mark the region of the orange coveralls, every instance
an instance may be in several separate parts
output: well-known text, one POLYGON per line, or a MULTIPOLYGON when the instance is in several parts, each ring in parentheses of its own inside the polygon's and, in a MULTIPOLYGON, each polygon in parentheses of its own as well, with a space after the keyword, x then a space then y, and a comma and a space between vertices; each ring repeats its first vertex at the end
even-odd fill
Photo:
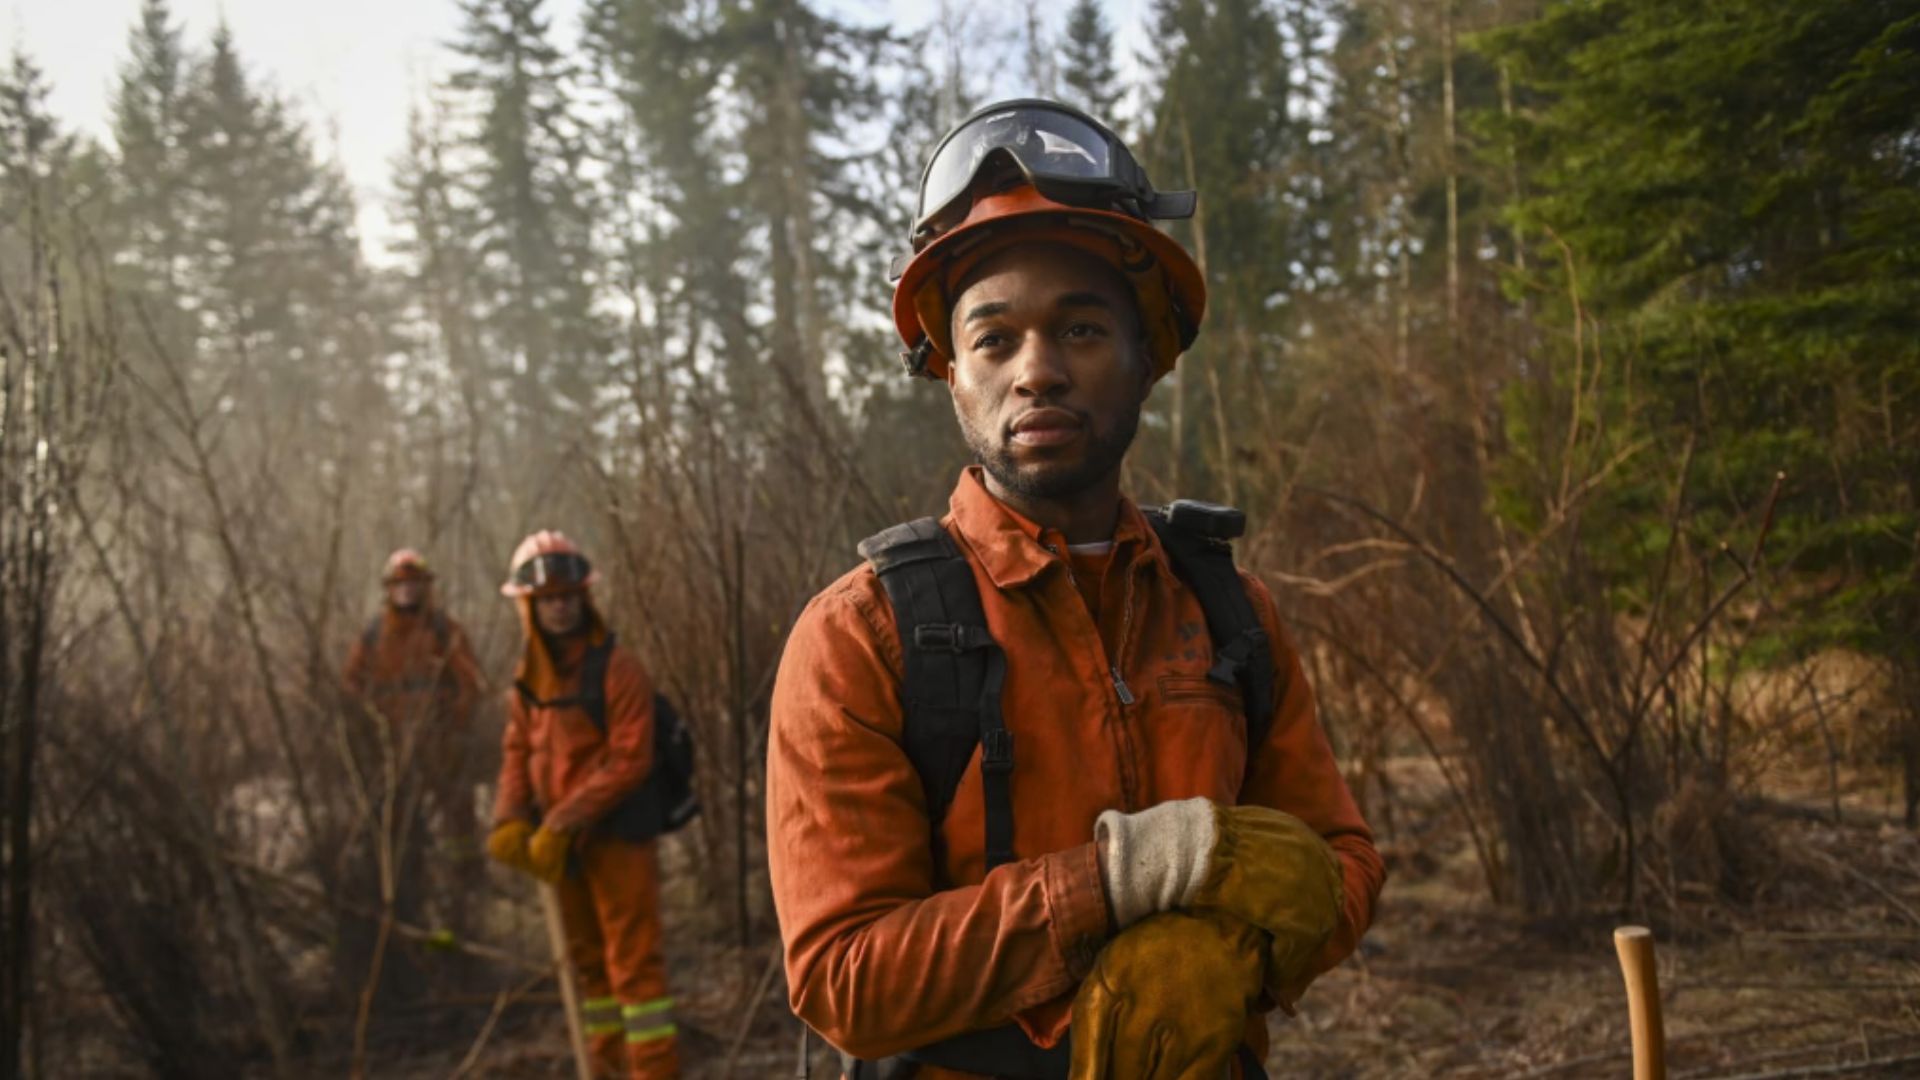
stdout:
MULTIPOLYGON (((460 867, 480 868, 471 786, 467 782, 469 743, 481 678, 467 635, 459 623, 440 610, 425 604, 410 612, 384 607, 376 628, 354 640, 343 672, 347 686, 389 724, 403 774, 418 784, 421 811, 434 826, 445 853, 460 867)), ((475 886, 470 874, 457 872, 447 887, 454 910, 465 913, 461 893, 475 886)))
MULTIPOLYGON (((516 818, 539 821, 552 830, 573 834, 571 867, 557 888, 571 959, 580 982, 583 1014, 599 1074, 657 1080, 678 1076, 676 1029, 661 948, 657 841, 631 842, 591 828, 645 780, 652 765, 654 711, 652 680, 636 656, 615 645, 606 673, 606 731, 603 735, 584 708, 574 704, 530 705, 515 691, 510 696, 494 823, 516 818)), ((552 658, 549 685, 531 684, 544 701, 565 701, 579 694, 579 671, 588 643, 605 637, 596 613, 591 616, 594 634, 567 639, 552 658)), ((526 599, 522 600, 523 621, 532 634, 526 599)))
POLYGON ((370 647, 365 633, 353 642, 344 669, 344 680, 351 691, 364 699, 393 726, 397 741, 412 740, 419 767, 437 778, 453 770, 446 758, 457 750, 470 725, 481 679, 465 630, 445 612, 424 605, 411 612, 385 607, 370 647))
MULTIPOLYGON (((384 606, 374 625, 354 639, 342 675, 348 690, 388 728, 404 816, 395 821, 395 834, 388 839, 402 855, 395 882, 394 902, 397 918, 418 922, 430 888, 447 922, 464 933, 470 930, 467 899, 479 888, 484 873, 467 770, 470 737, 481 677, 464 629, 446 613, 425 603, 410 612, 384 606), (438 853, 426 851, 428 834, 438 839, 438 853)), ((362 978, 374 947, 374 928, 363 919, 351 918, 341 929, 341 958, 362 978)), ((350 864, 341 888, 360 903, 378 898, 379 871, 371 851, 350 864)), ((424 971, 410 958, 396 953, 387 961, 382 981, 403 998, 424 990, 424 971)), ((356 723, 352 728, 367 777, 389 775, 379 764, 386 752, 372 725, 356 723)))
MULTIPOLYGON (((1013 806, 1015 862, 984 873, 984 805, 977 745, 941 829, 945 859, 934 865, 923 785, 902 748, 901 647, 889 600, 870 567, 858 567, 816 597, 798 620, 782 661, 772 702, 767 789, 770 870, 794 1012, 832 1044, 863 1059, 878 1059, 971 1030, 1014 1022, 1043 1047, 1066 1034, 1073 995, 1110 933, 1093 838, 1094 819, 1107 808, 1131 811, 1191 796, 1278 808, 1302 818, 1326 838, 1344 866, 1345 904, 1340 925, 1316 964, 1322 972, 1351 954, 1369 923, 1385 869, 1317 721, 1311 691, 1265 587, 1243 574, 1273 645, 1277 704, 1269 733, 1247 769, 1246 725, 1238 692, 1207 679, 1211 658, 1200 602, 1179 580, 1140 511, 1124 502, 1113 551, 1098 589, 1098 624, 1068 569, 1064 536, 1040 528, 991 497, 975 467, 960 478, 944 523, 973 565, 989 629, 1008 657, 1002 716, 1014 736, 1013 806)), ((1249 1044, 1264 1049, 1264 1023, 1250 1019, 1249 1044)), ((921 1079, 967 1075, 926 1067, 921 1079)))

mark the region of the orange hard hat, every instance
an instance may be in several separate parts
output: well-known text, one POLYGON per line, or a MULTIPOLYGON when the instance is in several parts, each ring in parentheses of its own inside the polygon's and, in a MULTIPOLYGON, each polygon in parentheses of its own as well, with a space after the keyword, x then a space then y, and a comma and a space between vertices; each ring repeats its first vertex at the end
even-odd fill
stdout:
POLYGON ((430 581, 435 577, 424 556, 415 549, 402 548, 396 550, 389 555, 384 565, 381 579, 383 584, 410 578, 430 581))
POLYGON ((1193 193, 1156 193, 1117 135, 1084 113, 1053 102, 1029 99, 988 106, 957 126, 935 150, 922 181, 911 255, 899 271, 892 306, 895 327, 908 350, 904 355, 909 373, 944 380, 954 353, 950 333, 951 305, 967 272, 988 257, 1017 244, 1056 243, 1082 250, 1111 265, 1129 285, 1136 300, 1156 379, 1168 373, 1197 335, 1207 302, 1205 280, 1190 254, 1150 219, 1190 215, 1193 193))
POLYGON ((508 580, 499 587, 503 596, 513 597, 542 594, 586 588, 598 581, 598 575, 577 544, 557 530, 541 530, 527 536, 516 548, 511 559, 508 580))

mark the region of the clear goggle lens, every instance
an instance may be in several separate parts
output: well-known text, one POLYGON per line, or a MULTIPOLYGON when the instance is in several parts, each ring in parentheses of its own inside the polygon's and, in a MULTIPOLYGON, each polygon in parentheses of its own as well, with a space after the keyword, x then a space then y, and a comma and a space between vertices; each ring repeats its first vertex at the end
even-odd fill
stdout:
MULTIPOLYGON (((936 149, 922 180, 910 247, 915 253, 966 219, 974 190, 985 174, 995 181, 1010 179, 1032 184, 1049 198, 1070 205, 1119 211, 1148 220, 1190 217, 1194 210, 1193 192, 1155 192, 1125 145, 1108 130, 1068 109, 1044 101, 1021 101, 990 108, 967 120, 946 137, 936 149), (1007 178, 991 174, 996 168, 1008 171, 1007 178)), ((895 279, 908 255, 897 258, 891 272, 895 279)))
POLYGON ((923 181, 915 221, 923 221, 966 193, 987 156, 996 149, 1007 150, 1032 178, 1120 184, 1114 168, 1114 149, 1110 135, 1066 113, 1023 106, 978 116, 953 133, 936 152, 923 181))
POLYGON ((589 563, 584 557, 574 554, 556 553, 537 556, 524 562, 513 570, 512 579, 515 584, 533 588, 553 586, 576 586, 585 583, 590 573, 589 563))

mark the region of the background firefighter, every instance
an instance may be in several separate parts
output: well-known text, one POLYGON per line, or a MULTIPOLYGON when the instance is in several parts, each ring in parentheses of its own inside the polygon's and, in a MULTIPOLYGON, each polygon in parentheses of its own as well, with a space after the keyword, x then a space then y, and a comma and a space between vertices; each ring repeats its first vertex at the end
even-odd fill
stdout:
POLYGON ((1192 258, 1150 220, 1191 214, 1193 194, 1156 192, 1118 138, 1082 112, 1032 99, 986 107, 947 135, 929 161, 893 309, 910 372, 945 380, 976 465, 959 478, 946 518, 899 525, 860 545, 868 561, 817 596, 793 629, 775 688, 768 755, 769 856, 794 1011, 849 1056, 849 1074, 1145 1080, 1259 1074, 1267 1009, 1292 1006, 1312 979, 1351 953, 1370 922, 1384 867, 1320 726, 1299 658, 1263 584, 1236 570, 1223 546, 1237 511, 1152 519, 1120 493, 1120 471, 1147 396, 1197 334, 1207 288, 1192 258))
POLYGON ((487 849, 494 858, 556 887, 597 1074, 657 1080, 678 1075, 676 1030, 661 949, 657 840, 633 841, 614 834, 606 818, 645 782, 653 765, 654 701, 651 678, 639 660, 614 642, 588 591, 597 576, 576 544, 558 532, 540 530, 517 547, 502 593, 516 601, 525 639, 503 741, 496 810, 487 849), (593 668, 598 651, 605 686, 586 686, 582 670, 593 668), (601 703, 590 709, 584 698, 602 694, 601 703))
MULTIPOLYGON (((349 899, 367 905, 377 905, 383 876, 390 875, 395 918, 418 925, 429 902, 446 925, 462 934, 470 933, 469 903, 484 885, 469 764, 475 705, 482 680, 465 630, 434 600, 432 568, 418 551, 404 547, 390 554, 382 571, 383 607, 353 642, 342 674, 354 705, 354 753, 372 806, 392 805, 389 813, 372 815, 369 828, 386 830, 370 844, 358 845, 349 899)), ((364 918, 349 917, 345 924, 347 977, 358 978, 368 960, 373 935, 364 918)), ((390 956, 384 963, 389 989, 406 997, 418 993, 419 969, 403 956, 390 956)))

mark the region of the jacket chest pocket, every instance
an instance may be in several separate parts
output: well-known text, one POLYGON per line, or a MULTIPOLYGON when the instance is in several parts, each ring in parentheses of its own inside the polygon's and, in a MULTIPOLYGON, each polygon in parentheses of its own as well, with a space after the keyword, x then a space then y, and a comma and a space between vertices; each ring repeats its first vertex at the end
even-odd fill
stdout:
POLYGON ((1230 799, 1237 795, 1247 759, 1246 735, 1247 727, 1242 696, 1237 687, 1225 685, 1201 675, 1163 673, 1155 680, 1156 698, 1148 728, 1156 772, 1177 781, 1183 789, 1210 794, 1214 798, 1230 799))
POLYGON ((1243 714, 1241 694, 1237 687, 1218 682, 1204 675, 1192 675, 1168 673, 1158 676, 1157 685, 1161 702, 1167 704, 1213 704, 1239 714, 1243 714))

